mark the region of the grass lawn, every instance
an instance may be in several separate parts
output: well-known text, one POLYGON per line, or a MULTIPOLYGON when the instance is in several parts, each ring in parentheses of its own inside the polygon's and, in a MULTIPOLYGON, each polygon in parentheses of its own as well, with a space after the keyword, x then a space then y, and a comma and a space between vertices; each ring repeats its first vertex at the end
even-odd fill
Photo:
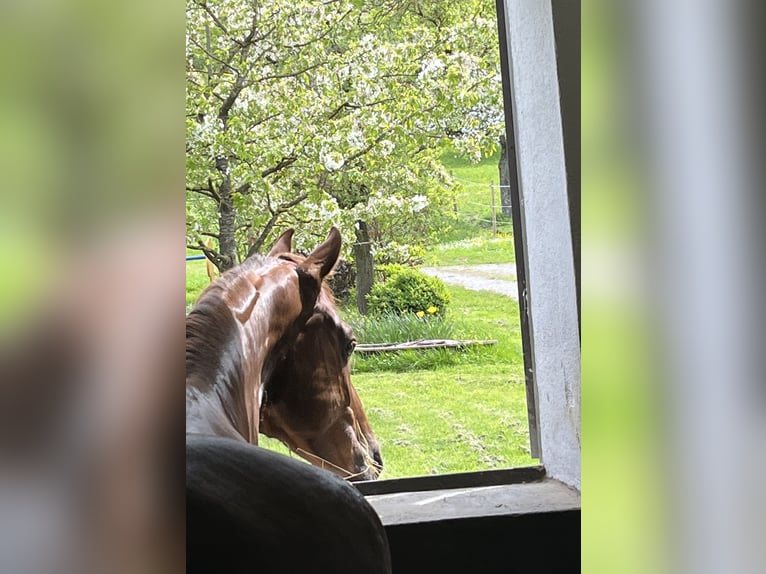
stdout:
MULTIPOLYGON (((491 232, 491 195, 489 183, 497 184, 499 179, 498 167, 499 151, 475 164, 466 159, 460 157, 452 150, 446 149, 441 156, 441 161, 459 184, 455 199, 457 210, 457 219, 443 235, 439 244, 429 250, 424 260, 425 265, 455 265, 493 263, 506 263, 515 261, 511 218, 503 216, 499 207, 496 209, 497 235, 491 232)), ((495 190, 496 206, 500 205, 499 191, 495 190)))
POLYGON ((529 455, 526 415, 526 396, 523 382, 514 366, 460 365, 447 368, 396 373, 380 372, 354 375, 354 384, 364 402, 370 422, 380 441, 385 465, 384 478, 521 466, 535 464, 529 455))
POLYGON ((354 354, 353 379, 381 445, 385 466, 384 478, 521 466, 537 463, 530 456, 518 308, 513 300, 497 294, 473 291, 450 286, 451 306, 449 317, 455 324, 455 336, 459 338, 496 339, 498 345, 461 351, 412 351, 374 355, 354 354))
MULTIPOLYGON (((188 312, 200 293, 210 282, 207 273, 205 260, 186 261, 186 308, 188 312)), ((198 255, 202 252, 187 249, 186 256, 198 255)))
POLYGON ((473 237, 440 244, 428 252, 423 261, 428 265, 460 265, 498 263, 510 263, 515 262, 515 254, 512 234, 494 236, 483 232, 473 237))

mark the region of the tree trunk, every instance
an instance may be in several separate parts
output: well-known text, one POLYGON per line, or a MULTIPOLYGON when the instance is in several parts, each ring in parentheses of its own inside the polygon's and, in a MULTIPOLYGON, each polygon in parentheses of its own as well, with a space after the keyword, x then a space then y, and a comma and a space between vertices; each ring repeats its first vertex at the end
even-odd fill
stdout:
POLYGON ((355 232, 357 240, 353 247, 353 251, 356 269, 357 305, 360 314, 367 314, 368 309, 366 297, 369 293, 372 287, 373 281, 373 259, 367 224, 361 220, 357 220, 355 232))
POLYGON ((505 135, 501 135, 499 141, 501 148, 501 154, 498 165, 499 171, 500 193, 502 214, 508 217, 512 217, 511 206, 510 173, 507 144, 505 135))
POLYGON ((228 170, 228 158, 218 158, 216 162, 216 167, 223 176, 223 180, 219 188, 218 193, 220 197, 219 208, 219 251, 223 261, 218 266, 221 273, 237 265, 238 261, 237 249, 235 235, 235 224, 236 214, 233 203, 231 184, 231 179, 228 170))

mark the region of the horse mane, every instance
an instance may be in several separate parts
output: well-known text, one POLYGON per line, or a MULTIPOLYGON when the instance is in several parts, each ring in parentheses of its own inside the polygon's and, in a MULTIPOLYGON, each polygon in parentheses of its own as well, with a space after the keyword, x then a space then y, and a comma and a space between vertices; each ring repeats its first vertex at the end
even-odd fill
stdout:
POLYGON ((224 290, 221 286, 206 290, 205 297, 201 297, 186 318, 186 369, 187 377, 191 374, 197 375, 196 381, 202 390, 207 390, 215 384, 215 379, 223 373, 230 376, 232 381, 243 381, 244 375, 241 366, 245 361, 242 354, 241 335, 232 312, 221 297, 217 295, 224 290), (218 367, 225 366, 224 370, 218 367))
POLYGON ((198 376, 198 383, 202 389, 209 389, 215 382, 215 378, 222 374, 230 376, 232 381, 241 382, 245 376, 242 367, 244 363, 240 332, 232 311, 226 303, 223 295, 228 289, 233 287, 238 276, 244 269, 259 269, 275 259, 257 254, 250 257, 239 265, 223 273, 201 293, 193 308, 186 318, 186 368, 187 376, 192 373, 198 376), (225 368, 219 370, 219 365, 225 368))

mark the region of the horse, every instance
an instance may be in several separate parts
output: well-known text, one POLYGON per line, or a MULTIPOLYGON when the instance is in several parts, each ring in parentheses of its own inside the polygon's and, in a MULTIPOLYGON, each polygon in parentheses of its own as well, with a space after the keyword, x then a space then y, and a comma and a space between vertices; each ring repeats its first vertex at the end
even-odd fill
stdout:
MULTIPOLYGON (((388 573, 391 569, 387 538, 379 518, 364 497, 346 481, 330 472, 257 447, 261 407, 273 379, 277 396, 294 388, 295 378, 306 372, 317 377, 322 368, 296 369, 287 363, 304 360, 294 349, 300 339, 305 346, 320 333, 308 323, 328 305, 322 284, 339 257, 341 243, 339 231, 333 227, 326 240, 305 258, 275 257, 292 238, 292 231, 284 233, 267 257, 254 256, 222 276, 203 292, 187 318, 187 401, 186 416, 187 572, 241 572, 254 570, 288 572, 316 571, 341 573, 361 570, 388 573)), ((360 441, 355 432, 342 436, 317 428, 312 446, 328 455, 327 463, 347 464, 336 453, 357 452, 360 441), (326 441, 335 441, 332 453, 320 446, 326 441)), ((290 420, 277 420, 276 415, 263 418, 267 427, 275 432, 292 433, 290 420)), ((364 414, 357 396, 357 404, 323 406, 343 410, 351 408, 360 432, 364 433, 357 410, 364 414)), ((308 361, 325 359, 325 355, 308 357, 308 361)), ((305 432, 305 424, 294 432, 305 432)))
MULTIPOLYGON (((324 283, 312 314, 272 376, 261 407, 261 432, 267 436, 278 439, 290 449, 311 463, 327 469, 350 481, 377 479, 382 470, 383 464, 379 444, 370 425, 360 399, 351 381, 349 361, 356 344, 356 339, 350 327, 339 316, 332 292, 324 283)), ((292 230, 288 230, 276 242, 270 253, 297 266, 305 264, 306 258, 292 251, 292 230)))

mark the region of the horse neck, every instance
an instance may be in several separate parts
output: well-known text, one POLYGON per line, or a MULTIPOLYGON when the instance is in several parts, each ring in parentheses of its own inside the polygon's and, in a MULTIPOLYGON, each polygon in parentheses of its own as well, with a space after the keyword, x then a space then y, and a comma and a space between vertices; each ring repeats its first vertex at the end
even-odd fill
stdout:
POLYGON ((276 342, 268 333, 268 318, 262 316, 262 309, 254 310, 251 319, 244 325, 238 322, 221 298, 209 297, 200 301, 188 316, 186 322, 187 431, 229 436, 257 443, 259 414, 256 396, 260 395, 261 371, 267 356, 276 342))

